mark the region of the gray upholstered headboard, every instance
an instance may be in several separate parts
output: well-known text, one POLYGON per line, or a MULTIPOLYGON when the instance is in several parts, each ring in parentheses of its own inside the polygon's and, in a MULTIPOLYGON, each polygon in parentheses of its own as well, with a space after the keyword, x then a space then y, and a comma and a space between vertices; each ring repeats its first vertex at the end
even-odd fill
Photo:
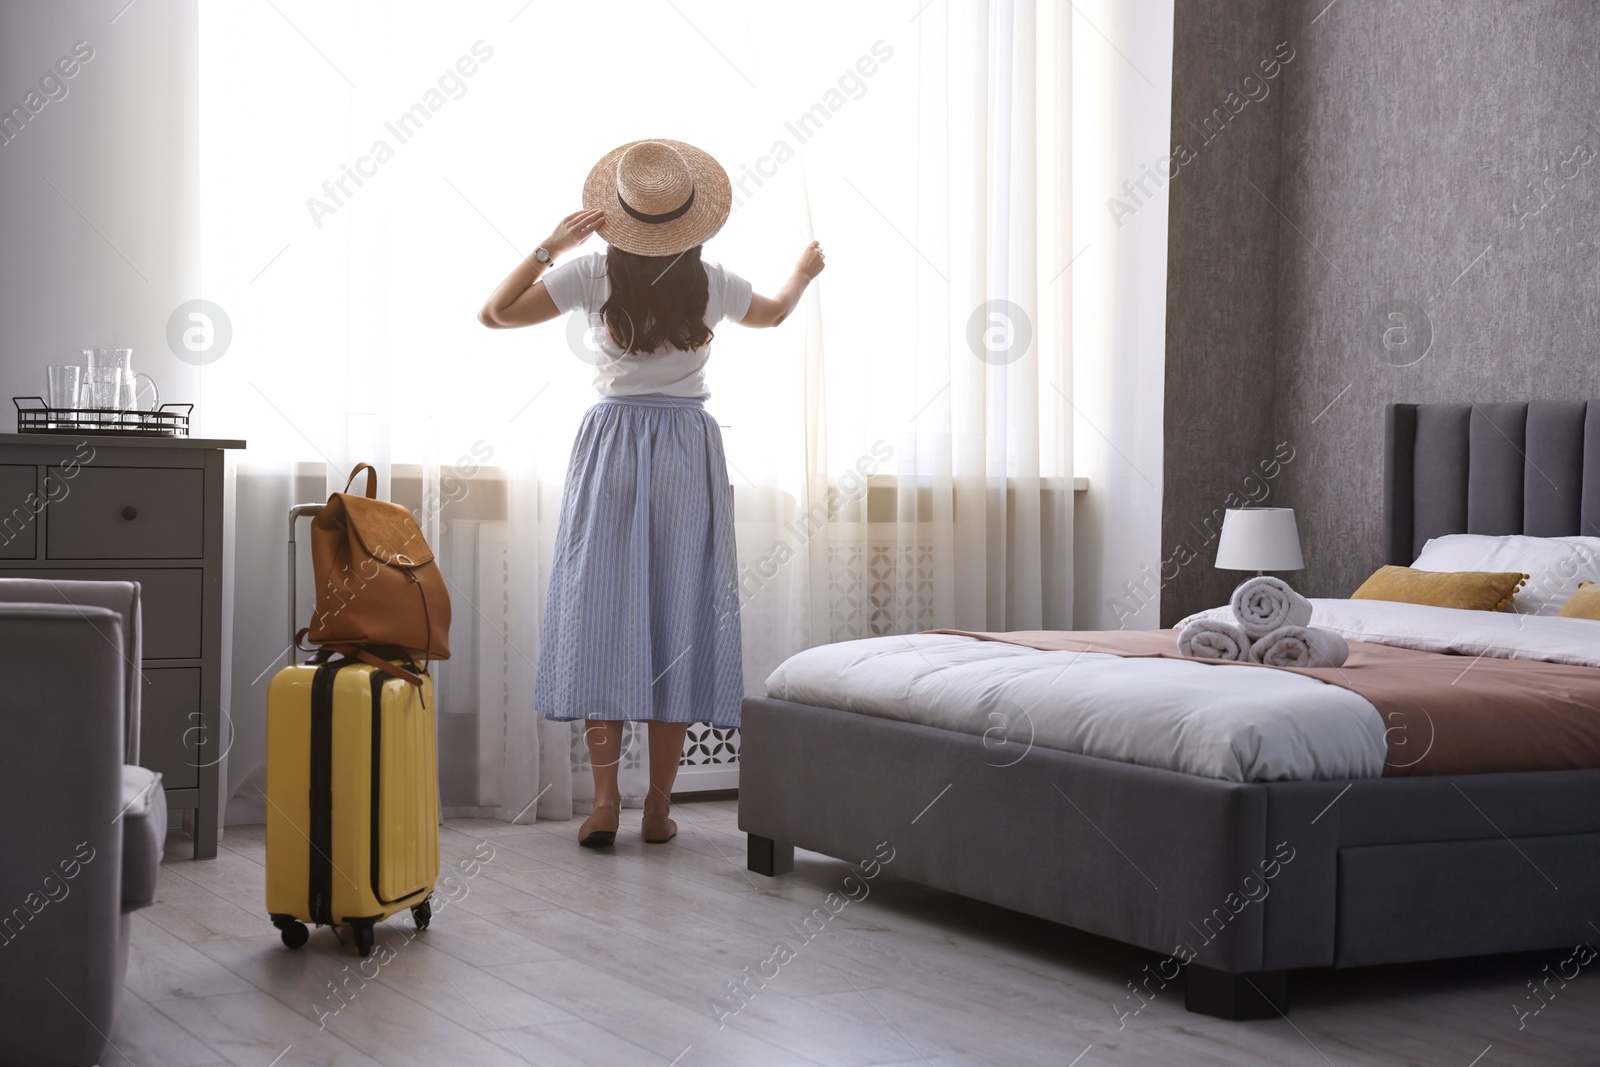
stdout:
POLYGON ((1522 403, 1394 404, 1387 409, 1385 457, 1385 560, 1391 564, 1409 565, 1429 538, 1449 533, 1526 534, 1537 536, 1600 535, 1600 401, 1575 400, 1522 403))

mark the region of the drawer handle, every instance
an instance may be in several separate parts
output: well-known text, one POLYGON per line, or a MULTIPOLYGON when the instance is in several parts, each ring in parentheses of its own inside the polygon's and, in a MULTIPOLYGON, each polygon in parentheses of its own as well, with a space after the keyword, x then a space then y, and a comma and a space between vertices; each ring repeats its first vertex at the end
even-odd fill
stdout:
POLYGON ((138 514, 136 506, 128 505, 121 510, 121 514, 124 519, 130 521, 136 519, 138 514))

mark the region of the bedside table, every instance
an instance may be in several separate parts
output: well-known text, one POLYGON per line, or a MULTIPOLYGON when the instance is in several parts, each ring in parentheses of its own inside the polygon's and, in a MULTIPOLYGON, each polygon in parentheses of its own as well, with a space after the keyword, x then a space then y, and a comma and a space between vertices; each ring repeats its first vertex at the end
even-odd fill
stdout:
POLYGON ((244 441, 186 438, 25 434, 0 434, 0 577, 135 581, 141 584, 143 643, 140 763, 162 774, 169 810, 182 810, 193 837, 195 858, 213 858, 217 851, 220 764, 226 739, 221 708, 222 642, 223 508, 224 449, 245 447, 244 441))

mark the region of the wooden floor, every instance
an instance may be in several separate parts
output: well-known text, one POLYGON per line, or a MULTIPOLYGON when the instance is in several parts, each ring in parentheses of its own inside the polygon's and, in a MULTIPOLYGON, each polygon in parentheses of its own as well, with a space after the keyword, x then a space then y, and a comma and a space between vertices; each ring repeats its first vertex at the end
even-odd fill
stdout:
POLYGON ((637 835, 638 812, 626 812, 617 846, 607 853, 576 847, 576 822, 522 826, 454 819, 444 829, 445 866, 456 902, 440 907, 429 930, 414 937, 409 916, 380 926, 380 949, 365 963, 324 928, 300 951, 285 950, 263 913, 263 828, 229 827, 216 860, 192 862, 184 836, 171 838, 156 905, 136 914, 126 992, 104 1067, 443 1065, 498 1067, 574 1065, 739 1065, 1012 1064, 1094 1067, 1105 1064, 1364 1064, 1471 1065, 1600 1063, 1600 959, 1554 990, 1542 1012, 1519 1019, 1515 1006, 1534 1007, 1526 984, 1561 964, 1566 952, 1295 976, 1289 1019, 1233 1024, 1184 1012, 1181 978, 1139 1011, 1126 985, 1159 956, 881 876, 808 935, 794 929, 833 893, 861 892, 843 863, 800 852, 793 875, 771 880, 746 872, 734 800, 679 804, 680 837, 667 845, 644 845, 637 835), (743 1008, 727 985, 746 980, 743 1008), (779 940, 793 957, 770 963, 779 940))

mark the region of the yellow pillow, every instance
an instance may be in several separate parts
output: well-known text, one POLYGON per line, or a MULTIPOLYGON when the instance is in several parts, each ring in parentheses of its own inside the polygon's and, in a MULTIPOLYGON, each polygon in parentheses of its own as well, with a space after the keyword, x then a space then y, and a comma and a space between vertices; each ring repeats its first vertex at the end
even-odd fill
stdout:
POLYGON ((1474 610, 1497 611, 1508 607, 1519 589, 1529 576, 1519 572, 1435 572, 1390 565, 1380 568, 1351 595, 1351 599, 1371 599, 1474 610))
POLYGON ((1561 617, 1580 618, 1600 620, 1600 584, 1585 581, 1580 583, 1577 589, 1558 612, 1561 617))

